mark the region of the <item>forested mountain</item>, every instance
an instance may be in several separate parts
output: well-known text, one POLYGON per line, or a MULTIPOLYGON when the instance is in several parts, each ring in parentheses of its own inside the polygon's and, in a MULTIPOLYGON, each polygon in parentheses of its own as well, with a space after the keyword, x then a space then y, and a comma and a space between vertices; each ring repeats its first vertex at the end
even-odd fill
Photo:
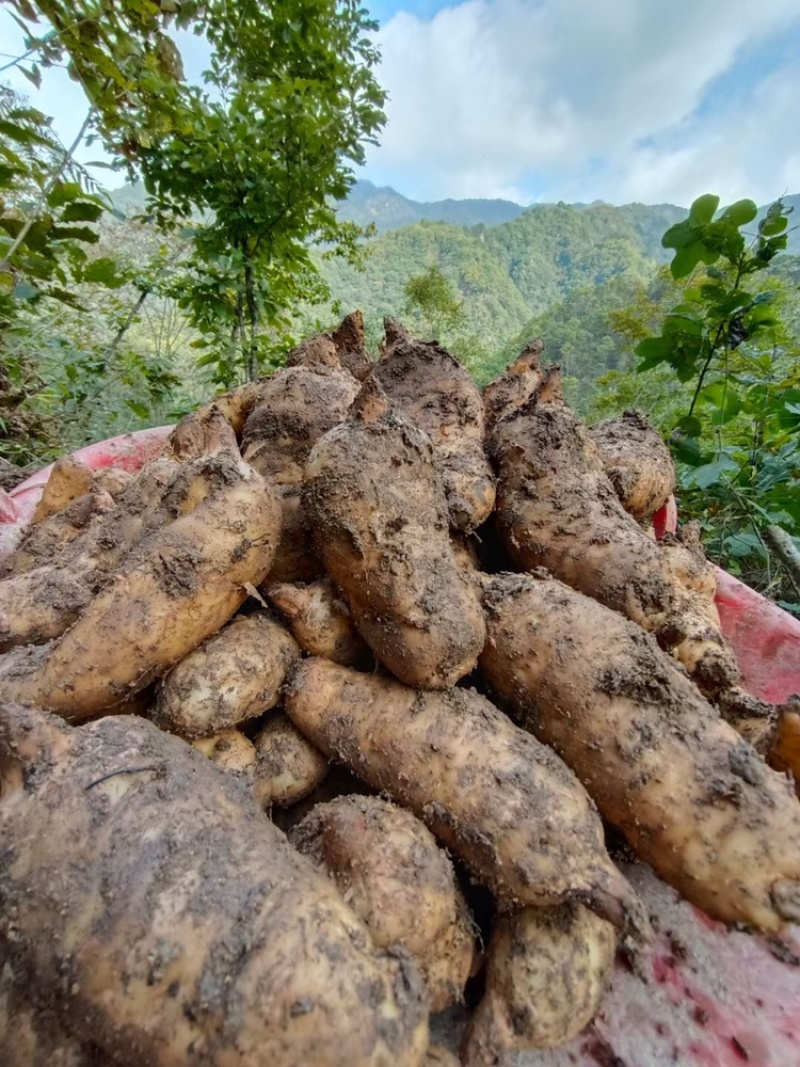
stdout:
POLYGON ((660 235, 686 212, 672 205, 615 207, 600 203, 585 207, 560 204, 533 206, 511 221, 492 227, 481 224, 468 228, 427 221, 386 232, 370 242, 364 271, 338 261, 325 262, 322 269, 334 297, 343 307, 360 306, 369 320, 378 324, 385 314, 397 315, 404 305, 404 287, 410 277, 437 265, 452 283, 463 303, 464 330, 490 352, 503 351, 529 320, 578 289, 600 285, 614 278, 649 279, 657 264, 667 261, 660 235))
MULTIPOLYGON (((596 380, 610 371, 630 369, 633 364, 632 345, 609 327, 609 313, 624 308, 653 288, 656 269, 671 256, 660 244, 665 229, 686 215, 686 210, 675 205, 539 204, 526 208, 501 200, 452 200, 423 204, 367 181, 357 182, 339 215, 364 226, 374 222, 378 235, 366 242, 362 268, 340 259, 319 259, 321 271, 331 290, 332 304, 343 310, 360 308, 365 314, 370 342, 376 350, 384 315, 411 315, 411 325, 424 331, 427 325, 405 310, 407 281, 433 267, 440 268, 462 306, 459 328, 446 337, 481 381, 493 376, 532 336, 544 336, 549 357, 564 365, 572 401, 585 412, 597 394, 596 380)), ((131 218, 145 205, 142 187, 126 185, 112 194, 116 209, 131 218)), ((300 332, 335 317, 327 305, 308 309, 298 326, 300 332)), ((789 234, 789 250, 800 248, 797 230, 789 234)), ((785 198, 789 205, 800 206, 800 195, 785 198)), ((120 222, 120 235, 130 223, 120 222)))
MULTIPOLYGON (((460 226, 471 226, 481 224, 492 226, 506 222, 518 216, 526 209, 515 203, 500 199, 472 199, 460 200, 450 199, 428 203, 411 200, 390 187, 379 187, 367 180, 359 180, 354 185, 346 201, 341 205, 338 214, 341 219, 354 222, 362 226, 374 225, 378 233, 426 220, 445 222, 460 226)), ((141 210, 145 202, 144 187, 140 184, 126 184, 112 191, 111 195, 115 208, 128 214, 141 210)))
POLYGON ((462 200, 448 199, 436 202, 418 202, 407 198, 390 187, 378 187, 366 179, 356 183, 339 212, 341 218, 363 225, 374 224, 379 232, 408 225, 424 220, 446 222, 461 226, 471 226, 481 224, 492 226, 512 220, 521 214, 525 209, 516 203, 500 199, 468 199, 462 200))

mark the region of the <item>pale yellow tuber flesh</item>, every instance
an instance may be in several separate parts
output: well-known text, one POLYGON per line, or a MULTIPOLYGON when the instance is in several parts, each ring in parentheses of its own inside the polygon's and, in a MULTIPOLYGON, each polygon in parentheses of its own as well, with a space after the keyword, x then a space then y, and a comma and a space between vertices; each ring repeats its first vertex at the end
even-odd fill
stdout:
POLYGON ((305 584, 268 582, 264 589, 270 602, 285 618, 298 644, 304 651, 356 669, 368 669, 375 663, 372 653, 353 625, 345 599, 327 577, 305 584))
POLYGON ((675 490, 676 480, 674 465, 669 449, 661 436, 640 412, 630 410, 617 417, 597 423, 589 428, 589 433, 597 448, 602 463, 625 510, 639 522, 650 522, 655 512, 665 505, 675 490))
POLYGON ((151 718, 162 728, 188 738, 207 737, 250 720, 275 707, 280 697, 280 689, 291 666, 300 654, 298 646, 289 633, 266 612, 257 612, 250 615, 238 616, 191 651, 162 679, 151 718))
POLYGON ((254 775, 257 757, 254 745, 244 734, 234 729, 226 729, 212 736, 199 739, 192 742, 192 747, 203 754, 221 769, 235 773, 240 773, 251 779, 254 775))
POLYGON ((546 1049, 558 1047, 582 1031, 596 1014, 612 972, 616 948, 616 933, 608 923, 578 904, 565 904, 550 908, 529 908, 497 918, 487 953, 486 991, 470 1022, 461 1050, 464 1067, 490 1067, 503 1064, 506 1052, 535 1048, 546 1049))
POLYGON ((483 523, 493 511, 495 497, 494 475, 483 448, 484 416, 480 391, 466 368, 436 342, 424 342, 413 339, 397 322, 387 318, 384 352, 373 372, 398 413, 429 436, 445 490, 450 524, 456 531, 469 532, 483 523))
POLYGON ((800 783, 800 702, 796 700, 778 710, 775 734, 768 751, 768 758, 771 765, 779 771, 790 772, 794 777, 797 783, 800 783))
POLYGON ((409 812, 379 797, 346 796, 316 806, 290 834, 291 843, 331 876, 347 902, 366 924, 376 947, 402 946, 419 966, 428 987, 433 1013, 461 1000, 475 954, 474 938, 463 934, 466 905, 457 886, 452 864, 422 822, 409 812))
POLYGON ((276 495, 256 472, 227 454, 205 459, 215 476, 195 487, 200 504, 140 541, 109 584, 91 602, 68 632, 50 645, 14 650, 0 659, 0 698, 57 711, 77 721, 114 705, 147 686, 219 628, 238 610, 247 595, 246 585, 261 582, 271 566, 279 533, 279 508, 276 495))
POLYGON ((89 492, 93 486, 93 477, 91 469, 83 463, 71 456, 65 456, 56 461, 30 522, 34 525, 62 510, 75 500, 89 492))
POLYGON ((172 1067, 189 1062, 198 1067, 243 1064, 265 1067, 416 1067, 423 1062, 428 1041, 424 986, 413 962, 373 949, 366 929, 336 891, 259 811, 242 780, 221 771, 186 744, 140 719, 112 716, 75 730, 42 713, 6 705, 0 712, 0 838, 15 860, 0 867, 0 939, 13 935, 15 954, 24 965, 27 982, 80 1040, 92 1040, 123 1067, 172 1067))
POLYGON ((270 810, 273 805, 288 806, 296 803, 312 793, 325 779, 329 770, 328 760, 293 724, 285 715, 280 713, 271 717, 255 738, 256 763, 254 769, 254 788, 257 801, 266 810, 270 810))
POLYGON ((685 674, 636 625, 553 579, 508 574, 491 579, 485 595, 489 636, 480 667, 498 694, 539 739, 552 746, 579 777, 606 818, 621 829, 636 852, 683 895, 713 918, 771 931, 800 918, 800 808, 789 781, 772 770, 701 695, 685 674))
POLYGON ((740 676, 733 656, 719 631, 712 629, 706 596, 691 590, 673 574, 675 569, 685 571, 684 560, 675 563, 621 506, 586 428, 562 400, 558 370, 552 368, 530 401, 498 421, 489 445, 498 467, 497 528, 515 565, 526 571, 545 566, 553 575, 579 591, 626 616, 654 635, 692 671, 694 679, 711 696, 736 684, 740 676))
POLYGON ((579 782, 555 754, 511 723, 505 715, 474 691, 456 688, 445 693, 416 691, 392 679, 351 671, 325 660, 310 658, 296 667, 285 698, 286 711, 297 727, 326 754, 344 763, 366 782, 417 814, 448 849, 470 867, 475 876, 495 893, 504 908, 579 900, 622 925, 645 925, 636 896, 606 854, 600 817, 579 782))
POLYGON ((346 421, 327 434, 315 446, 307 462, 303 500, 319 553, 333 582, 344 592, 356 628, 380 661, 402 681, 424 688, 447 688, 474 668, 485 632, 479 597, 469 577, 457 563, 450 544, 444 495, 427 435, 390 410, 386 398, 374 378, 367 379, 346 421))

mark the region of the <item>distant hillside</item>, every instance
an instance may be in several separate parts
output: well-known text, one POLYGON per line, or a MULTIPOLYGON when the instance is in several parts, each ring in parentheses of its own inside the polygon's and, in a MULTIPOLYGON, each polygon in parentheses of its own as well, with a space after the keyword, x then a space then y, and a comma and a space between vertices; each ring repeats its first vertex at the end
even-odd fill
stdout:
MULTIPOLYGON (((648 286, 658 265, 668 262, 672 254, 661 246, 662 234, 688 211, 675 205, 537 204, 526 209, 505 200, 449 200, 428 204, 412 201, 393 190, 358 181, 339 214, 363 225, 374 223, 379 234, 366 244, 365 268, 360 271, 340 260, 320 260, 320 268, 331 289, 332 298, 343 310, 359 307, 365 313, 371 344, 376 347, 384 315, 404 316, 405 286, 411 277, 437 265, 454 286, 462 302, 461 354, 482 380, 496 372, 532 330, 545 333, 549 350, 563 363, 569 375, 587 382, 617 365, 619 342, 608 333, 607 312, 630 301, 642 285, 648 286)), ((142 186, 126 186, 112 194, 117 209, 134 215, 145 204, 142 186)), ((789 233, 789 251, 800 251, 800 229, 789 233)), ((784 198, 794 207, 800 224, 800 194, 784 198)))
POLYGON ((452 282, 463 300, 467 329, 492 349, 503 345, 532 318, 577 289, 600 284, 621 275, 646 280, 667 255, 660 245, 661 234, 673 223, 685 215, 685 210, 668 205, 650 207, 635 205, 619 208, 603 204, 577 207, 561 204, 534 206, 507 223, 492 227, 481 224, 467 228, 439 222, 424 221, 385 232, 369 243, 365 270, 361 272, 343 262, 327 261, 321 267, 335 298, 345 307, 360 306, 369 320, 379 322, 385 314, 400 314, 405 300, 403 289, 409 278, 436 264, 452 282))
MULTIPOLYGON (((374 224, 379 233, 409 225, 424 220, 440 221, 459 226, 472 226, 480 224, 494 226, 510 221, 520 215, 526 209, 509 201, 497 199, 447 200, 429 203, 416 202, 405 197, 390 187, 377 187, 371 181, 363 180, 355 183, 348 198, 339 209, 339 216, 346 221, 352 221, 364 226, 374 224)), ((129 215, 141 211, 146 200, 142 183, 126 184, 110 193, 115 208, 129 215)))
POLYGON ((494 226, 510 221, 520 215, 524 210, 523 206, 501 199, 475 199, 457 200, 451 199, 428 203, 410 200, 390 187, 377 187, 370 180, 357 181, 347 200, 339 210, 340 218, 365 226, 373 222, 379 232, 406 226, 424 220, 443 222, 468 227, 480 224, 494 226))

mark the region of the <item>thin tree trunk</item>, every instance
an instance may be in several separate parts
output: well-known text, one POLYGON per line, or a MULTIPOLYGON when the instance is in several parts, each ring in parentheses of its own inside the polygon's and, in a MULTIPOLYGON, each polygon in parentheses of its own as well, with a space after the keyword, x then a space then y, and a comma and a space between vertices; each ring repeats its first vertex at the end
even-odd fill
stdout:
POLYGON ((241 292, 238 292, 236 300, 236 323, 234 329, 234 334, 238 339, 238 343, 241 349, 243 364, 247 369, 247 342, 244 317, 244 302, 241 292))
POLYGON ((259 320, 259 315, 255 291, 255 282, 252 262, 248 257, 245 262, 245 282, 250 331, 248 350, 246 356, 246 367, 248 380, 253 381, 258 377, 257 340, 259 320))
POLYGON ((111 356, 116 350, 141 309, 147 297, 152 292, 150 285, 141 290, 138 298, 128 315, 125 321, 121 326, 105 351, 105 358, 111 356))

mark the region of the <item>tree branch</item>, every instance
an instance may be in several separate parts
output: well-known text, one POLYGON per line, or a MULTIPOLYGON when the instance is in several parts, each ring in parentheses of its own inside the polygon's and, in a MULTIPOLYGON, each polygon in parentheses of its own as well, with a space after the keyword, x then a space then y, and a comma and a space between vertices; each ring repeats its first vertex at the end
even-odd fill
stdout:
POLYGON ((780 527, 775 525, 771 525, 764 528, 763 533, 765 539, 784 566, 795 588, 800 591, 800 552, 796 547, 790 535, 780 527))
POLYGON ((39 216, 48 198, 62 174, 81 142, 89 126, 95 110, 94 106, 91 106, 83 123, 72 145, 66 152, 62 160, 45 185, 29 217, 18 234, 7 254, 2 261, 2 267, 8 267, 11 260, 22 244, 39 216))

